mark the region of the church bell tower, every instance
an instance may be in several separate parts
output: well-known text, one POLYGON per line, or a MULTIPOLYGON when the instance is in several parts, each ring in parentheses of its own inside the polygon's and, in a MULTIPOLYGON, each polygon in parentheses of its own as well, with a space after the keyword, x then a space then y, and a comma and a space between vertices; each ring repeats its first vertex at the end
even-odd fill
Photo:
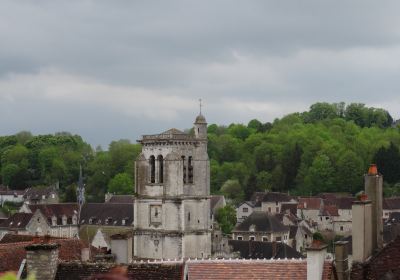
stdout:
POLYGON ((136 174, 134 212, 134 256, 138 258, 161 259, 190 258, 211 257, 210 187, 210 166, 207 151, 207 123, 205 118, 200 112, 194 123, 194 135, 183 132, 174 128, 155 135, 145 135, 138 142, 142 144, 142 151, 136 161, 135 168, 136 174))

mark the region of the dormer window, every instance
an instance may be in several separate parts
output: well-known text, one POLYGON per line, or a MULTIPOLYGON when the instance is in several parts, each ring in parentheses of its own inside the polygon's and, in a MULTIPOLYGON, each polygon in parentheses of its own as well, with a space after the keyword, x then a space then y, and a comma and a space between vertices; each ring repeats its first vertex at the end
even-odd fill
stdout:
POLYGON ((254 232, 256 230, 256 226, 254 225, 252 225, 249 227, 249 231, 254 232))
POLYGON ((45 195, 42 195, 42 198, 43 200, 47 198, 46 197, 45 195))
POLYGON ((122 219, 121 223, 122 221, 122 225, 125 225, 126 221, 125 219, 122 219))
POLYGON ((52 224, 54 227, 57 223, 57 219, 54 215, 51 220, 52 220, 52 224))

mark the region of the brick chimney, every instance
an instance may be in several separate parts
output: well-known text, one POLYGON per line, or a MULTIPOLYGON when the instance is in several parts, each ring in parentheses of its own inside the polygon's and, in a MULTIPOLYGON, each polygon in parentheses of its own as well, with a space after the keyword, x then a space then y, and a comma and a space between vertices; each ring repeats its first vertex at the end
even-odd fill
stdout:
POLYGON ((59 248, 59 244, 33 244, 26 247, 25 248, 27 252, 27 273, 35 273, 36 279, 47 280, 54 280, 57 271, 58 261, 59 248))
POLYGON ((348 241, 338 241, 336 242, 335 243, 335 261, 337 277, 337 280, 348 280, 349 278, 348 253, 348 241))
POLYGON ((372 251, 383 248, 383 212, 382 208, 383 196, 383 177, 380 173, 379 175, 377 167, 375 164, 371 164, 367 174, 365 176, 365 192, 372 204, 372 213, 371 217, 372 221, 372 251))
POLYGON ((327 245, 323 244, 319 241, 314 241, 311 247, 306 248, 307 254, 307 280, 320 280, 322 279, 323 271, 324 264, 327 251, 327 245))
POLYGON ((371 201, 367 200, 361 200, 359 201, 354 201, 352 207, 352 241, 353 261, 358 262, 364 262, 372 253, 372 236, 373 228, 371 216, 372 216, 372 205, 371 201))

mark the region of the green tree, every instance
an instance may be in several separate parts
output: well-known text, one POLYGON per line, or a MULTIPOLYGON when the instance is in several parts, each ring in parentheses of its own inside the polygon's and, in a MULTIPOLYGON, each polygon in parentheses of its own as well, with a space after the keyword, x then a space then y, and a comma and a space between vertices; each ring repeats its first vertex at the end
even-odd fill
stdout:
POLYGON ((244 196, 244 193, 240 184, 238 180, 236 179, 230 179, 225 182, 221 188, 221 193, 227 197, 228 198, 232 200, 232 202, 237 203, 243 200, 244 196))
POLYGON ((362 176, 364 172, 364 165, 361 159, 351 150, 346 150, 340 157, 338 161, 338 166, 336 174, 337 179, 336 180, 336 187, 337 185, 336 191, 348 192, 355 193, 362 189, 363 183, 362 176))
POLYGON ((222 232, 226 234, 230 234, 236 223, 236 211, 234 207, 228 204, 224 207, 218 209, 216 215, 216 219, 218 223, 221 228, 222 232))
POLYGON ((334 191, 333 187, 334 185, 334 178, 335 174, 334 169, 330 160, 328 156, 324 154, 319 154, 314 160, 304 181, 305 191, 307 191, 314 195, 318 192, 325 192, 334 191))
POLYGON ((13 188, 14 186, 15 188, 18 183, 18 174, 20 171, 19 167, 15 164, 6 164, 6 165, 2 167, 2 180, 4 185, 9 186, 13 188))
POLYGON ((108 185, 108 192, 115 194, 133 194, 133 190, 134 186, 133 187, 133 182, 129 174, 125 173, 120 173, 111 179, 108 185))
POLYGON ((374 160, 378 167, 379 172, 384 175, 384 180, 390 183, 395 183, 400 181, 400 153, 399 149, 395 146, 393 142, 391 142, 388 148, 382 147, 378 150, 374 157, 374 160))

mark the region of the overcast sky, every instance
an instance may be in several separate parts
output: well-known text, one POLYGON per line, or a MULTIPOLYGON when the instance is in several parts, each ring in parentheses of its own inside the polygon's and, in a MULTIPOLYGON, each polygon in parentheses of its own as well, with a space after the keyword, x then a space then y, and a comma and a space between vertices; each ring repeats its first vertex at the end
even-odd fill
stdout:
POLYGON ((275 1, 164 0, 160 1, 69 1, 27 1, 1 0, 0 5, 0 135, 10 135, 22 130, 28 130, 35 134, 65 131, 79 134, 94 146, 101 144, 105 149, 110 141, 125 138, 135 141, 142 134, 157 133, 172 127, 189 128, 198 112, 198 99, 202 97, 204 105, 203 111, 209 123, 228 124, 232 122, 246 123, 254 117, 265 122, 292 112, 306 110, 311 104, 319 101, 336 102, 360 102, 385 108, 396 118, 400 117, 400 1, 320 1, 275 1))

